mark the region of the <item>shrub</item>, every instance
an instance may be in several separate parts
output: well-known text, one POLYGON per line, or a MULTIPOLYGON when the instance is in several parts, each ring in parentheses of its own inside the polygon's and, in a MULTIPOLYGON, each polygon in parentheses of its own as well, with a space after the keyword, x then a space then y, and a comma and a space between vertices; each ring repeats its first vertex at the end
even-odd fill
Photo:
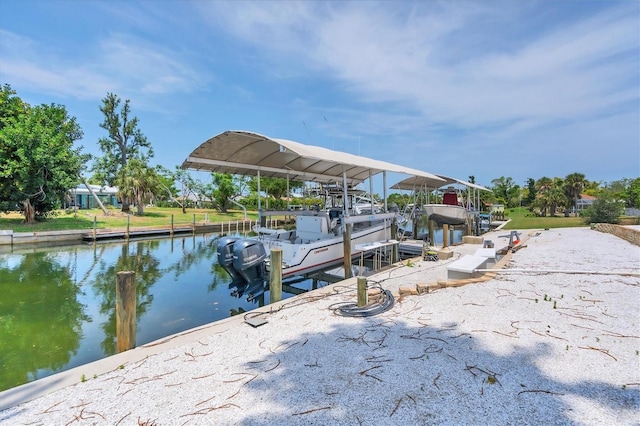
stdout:
POLYGON ((615 224, 619 223, 619 220, 624 211, 624 205, 622 202, 606 197, 601 196, 599 199, 595 200, 592 206, 585 210, 582 214, 585 218, 585 223, 608 223, 615 224))

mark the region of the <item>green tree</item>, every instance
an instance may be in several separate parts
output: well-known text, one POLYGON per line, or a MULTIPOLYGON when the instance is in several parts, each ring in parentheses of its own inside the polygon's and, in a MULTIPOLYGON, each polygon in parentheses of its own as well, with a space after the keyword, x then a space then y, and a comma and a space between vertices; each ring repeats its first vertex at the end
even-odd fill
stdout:
POLYGON ((82 137, 82 131, 74 117, 70 117, 63 106, 54 104, 31 107, 19 100, 12 99, 14 92, 5 84, 0 107, 0 159, 0 211, 19 210, 24 214, 24 222, 28 224, 35 223, 36 218, 44 218, 54 213, 69 190, 78 184, 80 173, 89 156, 81 153, 82 147, 74 148, 74 143, 82 137))
POLYGON ((548 194, 553 187, 553 179, 546 177, 542 177, 536 181, 535 186, 536 197, 532 205, 538 211, 541 216, 546 216, 548 210, 550 206, 550 200, 548 194))
POLYGON ((536 197, 537 193, 536 186, 536 181, 532 178, 528 178, 527 181, 527 191, 524 201, 525 199, 525 205, 530 206, 534 204, 536 197))
POLYGON ((564 178, 564 192, 568 200, 570 200, 570 205, 567 207, 573 207, 575 210, 577 207, 577 202, 579 198, 580 198, 586 184, 586 179, 584 174, 578 173, 572 173, 564 178))
POLYGON ((410 195, 406 194, 394 193, 389 194, 387 199, 387 203, 390 208, 395 204, 399 209, 402 212, 408 204, 412 202, 412 199, 410 195))
MULTIPOLYGON (((260 177, 260 190, 273 197, 279 199, 288 196, 287 191, 287 180, 283 178, 260 177)), ((289 180, 289 190, 290 192, 294 190, 303 188, 305 182, 289 180)), ((257 177, 253 177, 248 181, 248 186, 251 191, 257 193, 258 189, 258 181, 257 177)))
POLYGON ((144 207, 145 203, 152 201, 155 193, 160 192, 160 179, 155 169, 148 166, 139 159, 130 159, 126 165, 120 171, 119 184, 119 194, 122 199, 126 198, 135 202, 137 209, 137 214, 141 217, 144 213, 144 207))
POLYGON ((6 84, 0 88, 0 130, 5 127, 12 124, 17 118, 27 113, 30 107, 29 105, 22 101, 22 99, 16 96, 16 92, 12 89, 10 85, 6 84))
POLYGON ((639 178, 631 179, 626 180, 627 184, 625 185, 624 198, 626 202, 626 206, 632 208, 640 208, 640 176, 639 178))
POLYGON ((204 187, 204 194, 214 203, 216 208, 223 213, 227 213, 230 203, 229 198, 236 196, 238 193, 238 187, 232 175, 219 173, 212 173, 213 181, 204 187))
POLYGON ((156 166, 156 172, 158 176, 159 184, 158 192, 154 194, 156 200, 159 202, 167 201, 168 200, 172 202, 178 202, 176 198, 179 194, 179 192, 175 185, 176 183, 172 172, 166 168, 162 166, 156 166))
POLYGON ((620 200, 610 185, 598 191, 597 198, 592 205, 582 213, 585 219, 585 223, 610 223, 615 224, 619 222, 619 217, 624 213, 624 202, 620 201, 620 200))
MULTIPOLYGON (((120 171, 125 169, 130 159, 135 159, 145 164, 153 155, 153 150, 151 144, 138 127, 138 119, 130 116, 130 99, 125 100, 124 104, 120 110, 121 99, 113 93, 108 93, 103 100, 100 109, 104 116, 104 121, 99 125, 108 132, 108 137, 101 138, 98 143, 103 155, 97 159, 93 169, 97 179, 112 186, 120 186, 125 182, 121 181, 128 177, 120 171)), ((122 201, 122 212, 129 212, 131 200, 126 196, 122 201)))
POLYGON ((198 187, 198 185, 188 171, 176 166, 176 170, 172 171, 166 170, 166 176, 171 178, 173 182, 177 182, 180 186, 180 190, 175 192, 171 191, 165 184, 164 189, 170 191, 172 200, 176 202, 181 206, 183 214, 185 214, 188 199, 191 194, 196 195, 195 192, 198 187), (178 191, 181 196, 182 197, 178 198, 178 191))
POLYGON ((493 180, 491 182, 493 186, 492 190, 496 201, 503 204, 507 207, 514 207, 518 205, 520 198, 520 187, 514 183, 512 178, 503 176, 493 180))

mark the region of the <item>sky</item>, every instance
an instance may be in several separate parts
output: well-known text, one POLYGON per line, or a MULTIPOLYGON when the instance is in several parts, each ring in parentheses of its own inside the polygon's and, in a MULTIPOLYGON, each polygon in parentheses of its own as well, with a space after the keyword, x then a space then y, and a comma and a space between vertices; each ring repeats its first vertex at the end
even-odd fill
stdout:
MULTIPOLYGON (((561 177, 580 172, 589 180, 603 183, 640 176, 640 2, 635 0, 453 1, 187 1, 1 0, 0 5, 0 84, 8 84, 30 105, 62 104, 83 128, 83 152, 100 156, 97 140, 108 135, 99 125, 104 118, 99 108, 108 92, 130 100, 131 111, 156 152, 151 162, 174 170, 200 143, 227 130, 244 130, 369 157, 464 180, 473 175, 476 183, 490 187, 495 178, 508 177, 522 187, 528 178, 561 177)), ((389 186, 406 176, 387 177, 389 186)))

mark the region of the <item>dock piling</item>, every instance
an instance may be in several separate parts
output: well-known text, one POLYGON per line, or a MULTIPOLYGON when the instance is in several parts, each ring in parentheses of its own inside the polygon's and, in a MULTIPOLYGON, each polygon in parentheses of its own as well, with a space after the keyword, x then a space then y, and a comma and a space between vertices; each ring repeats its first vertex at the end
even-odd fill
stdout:
POLYGON ((270 303, 274 303, 282 300, 282 249, 273 248, 270 253, 270 303))
POLYGON ((449 246, 449 225, 447 224, 443 224, 443 248, 445 248, 449 246))
POLYGON ((345 224, 345 228, 343 236, 343 246, 344 262, 343 262, 345 273, 345 279, 352 278, 351 259, 351 253, 352 255, 351 246, 351 230, 352 224, 345 224))
POLYGON ((357 306, 362 307, 366 306, 368 302, 367 297, 367 281, 366 277, 358 276, 357 279, 357 306))

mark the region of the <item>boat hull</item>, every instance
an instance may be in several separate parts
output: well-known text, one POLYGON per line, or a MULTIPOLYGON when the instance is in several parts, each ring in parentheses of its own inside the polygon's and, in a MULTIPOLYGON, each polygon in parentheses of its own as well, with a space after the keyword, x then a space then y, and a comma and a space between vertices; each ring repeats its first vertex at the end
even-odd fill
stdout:
MULTIPOLYGON (((334 237, 303 244, 292 244, 267 238, 263 239, 267 252, 275 248, 281 249, 283 253, 283 258, 282 276, 288 276, 312 272, 344 262, 344 243, 342 235, 334 237)), ((352 232, 351 239, 352 257, 359 257, 361 252, 354 249, 356 245, 384 241, 390 239, 390 227, 384 224, 380 224, 357 231, 352 232)), ((266 268, 270 271, 270 264, 266 268)))
POLYGON ((426 204, 424 207, 429 219, 434 221, 439 225, 447 224, 450 225, 461 225, 467 222, 467 211, 464 207, 451 205, 439 204, 426 204))

